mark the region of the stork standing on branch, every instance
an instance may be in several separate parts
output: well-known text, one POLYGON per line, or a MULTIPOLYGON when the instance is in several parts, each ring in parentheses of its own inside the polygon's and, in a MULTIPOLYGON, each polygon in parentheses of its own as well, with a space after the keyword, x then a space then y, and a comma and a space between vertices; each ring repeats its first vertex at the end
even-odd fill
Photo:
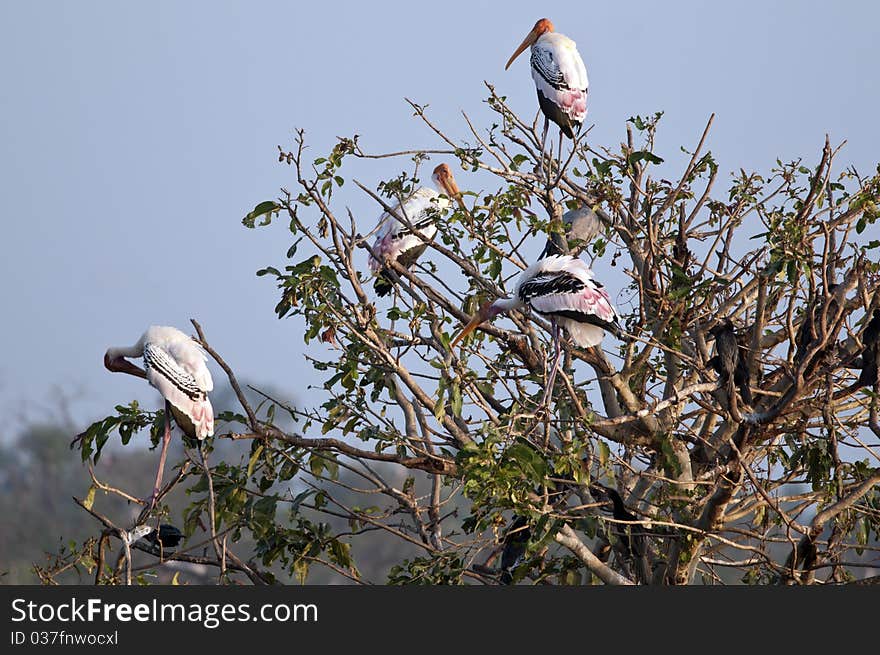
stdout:
POLYGON ((177 425, 189 436, 201 440, 214 434, 214 422, 213 409, 207 394, 213 390, 213 381, 206 363, 206 355, 193 339, 175 327, 150 326, 132 347, 109 347, 104 357, 104 365, 109 371, 127 373, 146 380, 159 391, 165 400, 164 431, 159 464, 152 494, 146 503, 150 509, 154 506, 160 490, 167 451, 171 436, 170 414, 173 414, 177 425), (144 363, 144 369, 130 362, 127 358, 142 358, 144 363))
POLYGON ((550 119, 560 127, 560 160, 563 134, 573 140, 587 114, 588 77, 585 66, 574 41, 560 33, 554 32, 554 26, 548 18, 542 18, 536 22, 533 28, 507 62, 505 71, 527 47, 531 47, 531 69, 540 106, 545 118, 542 140, 542 154, 544 150, 550 119))
POLYGON ((454 347, 481 324, 503 313, 530 307, 533 311, 550 319, 554 346, 554 357, 541 405, 545 404, 551 393, 562 354, 559 327, 565 328, 577 345, 586 348, 600 344, 607 330, 620 334, 619 316, 602 284, 595 279, 592 270, 580 259, 567 255, 553 255, 539 260, 520 274, 513 297, 484 303, 474 317, 452 341, 450 347, 454 347))
POLYGON ((383 212, 376 230, 376 237, 368 263, 373 275, 378 276, 373 285, 378 296, 387 296, 393 288, 394 280, 387 262, 396 261, 407 269, 422 255, 437 231, 436 216, 449 205, 449 198, 453 198, 464 208, 459 189, 449 166, 445 163, 437 166, 432 173, 433 187, 420 187, 407 199, 396 207, 393 213, 383 212))

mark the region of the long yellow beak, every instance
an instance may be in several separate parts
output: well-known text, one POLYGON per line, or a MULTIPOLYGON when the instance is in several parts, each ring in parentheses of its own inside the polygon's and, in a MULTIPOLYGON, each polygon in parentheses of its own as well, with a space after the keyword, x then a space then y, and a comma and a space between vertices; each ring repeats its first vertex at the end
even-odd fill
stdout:
POLYGON ((505 70, 507 70, 516 58, 527 48, 536 42, 538 35, 533 28, 510 58, 505 66, 505 70))
POLYGON ((451 178, 447 178, 443 184, 448 196, 456 200, 458 204, 463 211, 467 211, 458 186, 455 180, 451 178))
POLYGON ((478 313, 452 341, 450 344, 450 349, 454 348, 454 347, 486 320, 485 318, 478 313))

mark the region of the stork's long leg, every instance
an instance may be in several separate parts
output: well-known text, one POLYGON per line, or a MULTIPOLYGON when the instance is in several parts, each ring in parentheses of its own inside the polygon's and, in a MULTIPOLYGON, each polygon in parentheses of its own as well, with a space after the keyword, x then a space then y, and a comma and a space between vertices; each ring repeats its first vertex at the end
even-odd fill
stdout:
POLYGON ((165 404, 164 428, 164 432, 158 468, 152 494, 147 502, 150 511, 154 507, 160 490, 166 458, 168 446, 171 438, 171 430, 170 415, 171 413, 170 404, 167 400, 165 404))
POLYGON ((548 184, 550 177, 550 172, 548 168, 547 163, 545 160, 545 155, 546 141, 549 128, 549 117, 545 116, 544 126, 543 131, 541 145, 541 164, 542 170, 547 170, 547 174, 548 184))
MULTIPOLYGON (((561 171, 562 163, 562 158, 561 160, 562 155, 563 133, 562 129, 560 126, 559 137, 559 147, 558 151, 557 164, 561 171)), ((561 172, 560 175, 561 177, 561 172)))
POLYGON ((551 395, 562 354, 561 347, 560 331, 555 319, 552 323, 552 338, 554 345, 553 363, 550 372, 546 381, 546 388, 540 404, 541 407, 546 406, 551 395))

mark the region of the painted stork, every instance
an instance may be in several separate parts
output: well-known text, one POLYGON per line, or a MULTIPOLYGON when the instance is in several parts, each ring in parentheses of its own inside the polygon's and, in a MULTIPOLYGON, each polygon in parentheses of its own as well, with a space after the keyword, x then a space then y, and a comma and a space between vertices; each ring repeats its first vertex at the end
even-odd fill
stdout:
POLYGON ((394 283, 387 262, 394 261, 407 268, 411 267, 422 254, 437 231, 436 220, 437 214, 448 206, 449 198, 453 198, 463 207, 460 192, 449 165, 443 163, 434 168, 432 176, 434 187, 419 187, 407 200, 396 206, 393 213, 384 212, 375 231, 376 237, 369 260, 369 267, 373 275, 378 277, 373 285, 378 296, 386 296, 392 291, 394 283), (402 216, 409 225, 397 217, 402 216))
POLYGON ((176 423, 187 435, 201 440, 214 434, 214 416, 208 393, 213 390, 213 381, 206 363, 206 355, 193 339, 174 327, 150 326, 132 347, 109 347, 104 357, 104 365, 109 371, 127 373, 147 380, 149 384, 158 390, 165 400, 165 427, 159 464, 152 494, 147 504, 152 508, 158 496, 161 484, 167 451, 171 436, 170 414, 174 415, 176 423), (125 358, 143 358, 144 369, 130 362, 125 358))
MULTIPOLYGON (((597 214, 585 203, 575 209, 565 212, 562 217, 564 236, 569 244, 569 253, 577 257, 602 230, 603 226, 597 214)), ((543 258, 555 254, 565 254, 555 240, 560 239, 563 235, 555 234, 548 238, 544 249, 539 257, 543 258)))
POLYGON ((545 116, 544 133, 542 140, 542 152, 545 143, 550 119, 560 127, 560 151, 563 134, 572 140, 579 129, 587 114, 587 102, 588 80, 586 68, 573 40, 555 31, 550 19, 542 18, 535 25, 507 62, 505 71, 527 47, 531 47, 531 71, 535 84, 540 107, 545 116))
POLYGON ((541 404, 545 405, 552 389, 561 356, 559 327, 565 328, 575 342, 582 347, 591 347, 600 344, 607 330, 620 334, 619 316, 602 284, 595 279, 592 270, 580 259, 567 255, 552 255, 537 261, 521 273, 517 282, 513 297, 484 303, 476 315, 452 341, 450 347, 454 347, 481 324, 503 313, 528 307, 533 311, 551 319, 554 348, 554 359, 541 404))

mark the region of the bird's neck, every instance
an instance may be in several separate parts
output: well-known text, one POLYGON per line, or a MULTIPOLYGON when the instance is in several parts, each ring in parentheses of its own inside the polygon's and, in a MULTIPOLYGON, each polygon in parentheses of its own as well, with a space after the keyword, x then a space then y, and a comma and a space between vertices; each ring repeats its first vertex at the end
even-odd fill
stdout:
POLYGON ((131 357, 139 357, 143 356, 144 345, 142 337, 135 345, 127 347, 109 347, 105 354, 104 361, 105 368, 113 372, 123 372, 137 377, 146 378, 146 374, 143 369, 128 361, 126 358, 131 357))
POLYGON ((524 305, 517 295, 510 298, 502 298, 495 301, 491 306, 491 312, 494 316, 521 308, 524 305))
POLYGON ((143 343, 139 340, 134 346, 112 347, 108 348, 106 352, 107 357, 111 359, 138 357, 143 356, 143 343))

